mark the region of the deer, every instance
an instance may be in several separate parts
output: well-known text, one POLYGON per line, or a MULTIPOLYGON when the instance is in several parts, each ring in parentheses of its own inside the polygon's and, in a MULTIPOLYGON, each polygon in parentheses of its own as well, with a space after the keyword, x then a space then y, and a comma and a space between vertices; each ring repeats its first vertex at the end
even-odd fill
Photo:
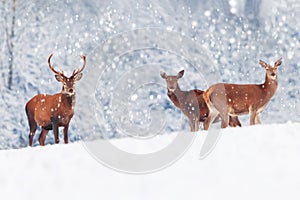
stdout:
POLYGON ((37 127, 40 126, 41 128, 41 132, 38 140, 40 145, 43 146, 47 135, 49 130, 53 130, 54 134, 55 144, 59 143, 59 127, 64 127, 64 143, 67 144, 68 142, 68 129, 70 121, 74 114, 75 100, 75 82, 79 81, 82 77, 82 72, 86 65, 86 55, 79 56, 83 59, 83 65, 80 69, 75 69, 70 77, 65 76, 63 71, 61 72, 57 71, 51 64, 52 52, 48 59, 48 64, 50 69, 55 75, 56 80, 62 83, 62 88, 61 92, 53 95, 45 94, 39 94, 30 99, 26 104, 25 109, 28 120, 30 130, 29 139, 29 146, 32 146, 33 140, 37 127))
MULTIPOLYGON (((186 117, 188 118, 191 132, 198 132, 200 123, 206 121, 209 114, 209 110, 207 105, 203 98, 204 91, 196 89, 191 90, 187 91, 182 91, 179 86, 178 81, 184 74, 184 70, 182 70, 175 76, 170 76, 161 70, 160 74, 162 78, 166 80, 167 90, 167 94, 169 98, 177 108, 179 108, 186 117)), ((241 124, 237 117, 230 117, 230 126, 234 127, 237 126, 241 126, 241 124)))
POLYGON ((275 93, 277 89, 278 82, 277 75, 278 68, 282 63, 282 58, 281 58, 275 62, 273 66, 259 59, 259 63, 265 70, 265 79, 264 83, 260 84, 242 84, 220 83, 215 84, 209 87, 203 94, 203 98, 207 105, 210 111, 207 121, 204 122, 204 127, 208 129, 210 123, 214 121, 215 117, 219 114, 221 118, 221 128, 225 128, 228 127, 229 117, 237 116, 246 114, 250 114, 250 125, 260 124, 260 113, 264 111, 264 110, 275 93))

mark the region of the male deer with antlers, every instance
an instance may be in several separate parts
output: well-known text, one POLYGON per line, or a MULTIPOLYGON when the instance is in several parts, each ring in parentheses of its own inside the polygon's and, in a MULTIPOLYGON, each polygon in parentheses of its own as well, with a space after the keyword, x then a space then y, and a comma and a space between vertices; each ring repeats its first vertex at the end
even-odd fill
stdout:
POLYGON ((280 59, 275 62, 274 67, 268 64, 261 60, 259 62, 260 65, 265 68, 266 72, 265 81, 263 84, 233 84, 219 83, 211 86, 204 92, 203 97, 209 108, 210 114, 207 120, 204 124, 204 127, 208 128, 210 124, 219 113, 222 120, 222 128, 226 128, 228 125, 230 115, 231 116, 236 116, 244 114, 250 114, 250 125, 259 124, 260 122, 260 114, 265 108, 272 97, 275 93, 277 88, 278 81, 277 80, 277 72, 278 66, 280 66, 282 62, 282 59, 280 59))
POLYGON ((65 76, 63 72, 60 72, 54 69, 50 62, 53 55, 52 53, 48 59, 49 68, 54 72, 56 80, 62 83, 63 85, 61 93, 58 93, 53 95, 43 94, 39 94, 35 96, 27 103, 25 108, 29 124, 30 129, 29 140, 29 146, 32 146, 33 139, 37 126, 41 126, 42 130, 39 138, 39 142, 43 147, 48 131, 53 130, 55 139, 55 143, 59 143, 59 139, 58 135, 59 131, 58 129, 60 126, 64 127, 64 142, 68 144, 68 131, 69 123, 74 114, 75 98, 75 82, 82 78, 82 71, 84 70, 86 63, 86 59, 85 55, 81 56, 84 62, 82 67, 80 69, 74 70, 72 74, 69 78, 65 76))
MULTIPOLYGON (((195 89, 194 90, 184 91, 181 90, 178 84, 178 79, 182 78, 184 74, 184 69, 175 76, 169 76, 164 72, 160 72, 161 77, 166 80, 167 88, 168 92, 168 96, 173 103, 177 107, 186 115, 189 120, 190 126, 190 131, 194 132, 198 131, 200 122, 204 122, 207 118, 209 114, 208 108, 202 96, 204 91, 195 89)), ((230 117, 230 126, 241 126, 241 124, 237 117, 230 117)))

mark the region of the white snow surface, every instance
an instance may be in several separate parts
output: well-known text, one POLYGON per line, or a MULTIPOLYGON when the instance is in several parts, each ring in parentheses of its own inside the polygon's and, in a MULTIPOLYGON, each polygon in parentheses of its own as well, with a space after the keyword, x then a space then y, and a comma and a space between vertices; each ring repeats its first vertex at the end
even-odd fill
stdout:
MULTIPOLYGON (((300 155, 300 124, 289 122, 285 124, 276 124, 249 126, 241 128, 229 128, 221 130, 221 137, 214 149, 206 158, 199 160, 199 153, 208 131, 200 131, 196 133, 185 132, 173 133, 177 134, 197 134, 196 138, 187 152, 174 164, 162 170, 149 174, 134 175, 115 171, 99 163, 86 151, 82 141, 66 145, 62 144, 28 148, 0 151, 0 177, 1 199, 120 199, 138 200, 143 199, 147 200, 160 199, 240 199, 300 199, 300 155)), ((132 138, 124 138, 120 139, 113 139, 116 146, 127 147, 134 145, 132 138)), ((165 134, 155 138, 156 142, 153 148, 157 145, 164 144, 174 134, 165 134)))

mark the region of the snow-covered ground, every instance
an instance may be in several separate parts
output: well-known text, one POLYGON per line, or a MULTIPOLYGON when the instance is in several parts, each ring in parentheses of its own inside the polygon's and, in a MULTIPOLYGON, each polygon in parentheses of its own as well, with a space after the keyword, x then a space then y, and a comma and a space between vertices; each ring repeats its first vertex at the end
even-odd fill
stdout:
MULTIPOLYGON (((195 140, 187 152, 176 162, 172 165, 154 173, 136 175, 118 172, 99 163, 86 150, 82 141, 71 144, 48 145, 44 147, 25 148, 16 150, 6 150, 0 151, 0 177, 1 199, 111 199, 127 199, 131 200, 148 199, 247 199, 300 199, 300 188, 300 123, 277 124, 250 126, 239 128, 228 128, 221 131, 221 137, 214 149, 208 156, 201 160, 199 158, 200 151, 207 134, 206 130, 197 132, 195 140)), ((113 139, 115 145, 126 150, 126 146, 133 152, 138 153, 138 149, 143 150, 142 146, 133 147, 138 144, 129 138, 113 139)), ((156 147, 168 143, 173 134, 167 134, 154 138, 156 147)), ((194 134, 187 132, 181 132, 176 134, 194 134)))

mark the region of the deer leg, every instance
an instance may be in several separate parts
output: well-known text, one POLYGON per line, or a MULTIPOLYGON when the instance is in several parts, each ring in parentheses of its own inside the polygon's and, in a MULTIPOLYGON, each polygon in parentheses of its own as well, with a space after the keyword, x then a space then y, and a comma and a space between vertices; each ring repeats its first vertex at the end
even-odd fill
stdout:
POLYGON ((218 111, 214 109, 211 109, 211 110, 206 120, 203 122, 204 130, 208 130, 208 129, 211 124, 216 118, 218 115, 218 111))
POLYGON ((221 128, 225 128, 228 127, 229 123, 229 115, 226 113, 222 113, 224 114, 220 114, 220 115, 222 119, 221 128))
POLYGON ((222 120, 221 124, 221 128, 226 128, 229 124, 229 117, 227 109, 227 106, 225 105, 219 104, 218 103, 216 108, 219 112, 220 116, 222 120))
POLYGON ((226 95, 222 94, 218 97, 220 98, 216 98, 217 95, 214 96, 216 97, 212 99, 212 102, 215 108, 219 113, 222 120, 221 124, 221 128, 225 128, 229 125, 229 121, 228 106, 226 103, 227 102, 226 95))
POLYGON ((68 144, 68 130, 69 124, 67 124, 64 128, 64 143, 67 144, 68 144))
POLYGON ((200 122, 198 119, 192 119, 194 120, 190 120, 191 132, 197 132, 199 130, 199 126, 200 122))
POLYGON ((236 122, 235 122, 233 117, 231 116, 229 116, 229 126, 234 127, 236 127, 236 122))
POLYGON ((39 137, 39 142, 41 146, 44 146, 44 144, 46 137, 48 133, 48 130, 47 130, 43 128, 42 129, 41 133, 39 137))
POLYGON ((242 127, 242 125, 238 118, 238 116, 234 117, 235 122, 236 120, 236 125, 240 127, 242 127))
POLYGON ((55 123, 53 123, 52 126, 53 128, 55 144, 59 143, 59 126, 55 123))
POLYGON ((195 122, 195 132, 197 132, 199 130, 200 122, 198 119, 196 120, 195 120, 194 124, 195 122))
POLYGON ((37 123, 34 121, 29 121, 30 130, 29 139, 29 146, 32 146, 33 140, 37 127, 37 123))
POLYGON ((260 114, 258 113, 256 113, 255 122, 255 124, 261 124, 260 118, 260 114))
POLYGON ((255 125, 256 113, 256 111, 250 110, 250 125, 255 125))
POLYGON ((241 124, 237 116, 229 116, 229 125, 232 127, 236 127, 237 126, 241 127, 241 124))
POLYGON ((195 132, 195 124, 193 118, 189 118, 190 130, 191 132, 195 132))

